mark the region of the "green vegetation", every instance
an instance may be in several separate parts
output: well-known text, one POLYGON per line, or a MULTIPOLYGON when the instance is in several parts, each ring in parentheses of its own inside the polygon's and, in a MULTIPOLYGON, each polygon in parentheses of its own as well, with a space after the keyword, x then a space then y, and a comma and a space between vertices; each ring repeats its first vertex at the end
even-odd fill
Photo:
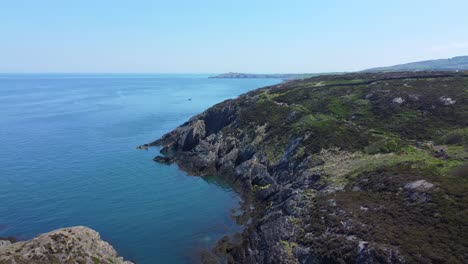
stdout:
POLYGON ((253 189, 258 190, 264 190, 268 189, 271 185, 272 184, 268 184, 264 185, 253 185, 253 189))
POLYGON ((283 248, 284 248, 288 255, 288 257, 292 257, 293 255, 293 250, 297 245, 296 243, 283 240, 280 240, 280 243, 283 248))
POLYGON ((437 142, 441 144, 456 145, 468 145, 468 128, 460 128, 462 129, 457 129, 450 131, 446 134, 440 137, 437 141, 437 142))
POLYGON ((306 132, 314 129, 318 129, 325 130, 335 125, 337 120, 332 116, 321 114, 314 115, 310 114, 305 116, 300 120, 297 122, 293 124, 293 130, 294 134, 302 134, 306 132))
MULTIPOLYGON (((239 184, 239 188, 253 198, 256 208, 249 231, 243 233, 243 240, 266 250, 273 248, 285 259, 293 263, 300 258, 297 254, 308 251, 316 263, 379 263, 383 260, 394 263, 466 263, 468 207, 468 73, 403 72, 399 73, 359 73, 318 77, 287 82, 253 91, 218 105, 188 122, 163 140, 169 151, 174 151, 176 161, 187 161, 195 172, 222 171, 232 168, 236 175, 231 175, 239 184), (182 149, 183 155, 177 156, 181 142, 185 142, 188 131, 202 121, 208 127, 223 127, 200 140, 199 148, 182 149), (266 245, 261 239, 271 237, 272 223, 278 232, 266 245)), ((234 255, 244 257, 245 244, 233 246, 234 255)))
POLYGON ((395 71, 393 72, 400 71, 424 71, 422 70, 433 71, 438 70, 443 71, 466 70, 468 69, 468 56, 459 56, 453 58, 447 59, 443 59, 431 60, 416 62, 385 67, 374 68, 366 70, 368 72, 390 72, 395 71))
POLYGON ((100 260, 98 257, 92 256, 91 257, 94 264, 98 264, 102 262, 100 260))
MULTIPOLYGON (((314 196, 309 204, 311 212, 321 211, 321 214, 311 214, 303 225, 307 226, 305 233, 324 234, 311 238, 301 238, 321 255, 325 255, 332 244, 334 248, 346 248, 347 244, 343 241, 331 239, 325 236, 332 230, 339 233, 351 233, 354 237, 364 238, 369 243, 374 243, 399 248, 408 262, 443 262, 448 259, 453 263, 462 263, 467 235, 464 225, 468 220, 468 198, 465 193, 468 188, 468 176, 450 174, 454 168, 462 168, 464 172, 468 172, 468 164, 460 166, 461 162, 456 160, 441 160, 430 156, 429 151, 408 147, 401 154, 373 155, 354 155, 349 158, 357 160, 344 174, 346 179, 344 191, 324 196, 314 196), (411 193, 403 187, 408 183, 422 179, 427 180, 436 186, 430 194, 420 193, 426 202, 408 202, 411 193), (342 223, 367 223, 364 225, 350 225, 345 228, 342 223), (337 203, 330 205, 330 198, 337 203), (361 165, 355 169, 350 169, 357 164, 361 165)), ((328 257, 334 259, 356 259, 354 251, 346 251, 328 257)), ((332 171, 338 171, 340 164, 336 164, 332 171)))
MULTIPOLYGON (((465 225, 468 221, 468 106, 468 77, 455 74, 451 77, 406 77, 389 78, 384 73, 376 77, 366 74, 318 77, 269 88, 246 96, 240 100, 238 111, 241 130, 246 130, 266 124, 261 150, 273 169, 287 150, 291 151, 289 161, 294 164, 303 164, 307 160, 307 170, 320 176, 319 185, 339 191, 320 196, 320 191, 312 188, 304 190, 301 195, 311 214, 306 218, 292 218, 291 222, 301 234, 315 234, 299 238, 302 244, 313 249, 324 262, 355 260, 357 252, 343 234, 363 240, 375 246, 374 250, 388 253, 389 248, 396 248, 408 262, 433 263, 448 261, 455 263, 462 263, 468 232, 465 225), (411 191, 405 187, 409 182, 424 181, 435 187, 427 192, 411 191), (288 149, 293 142, 298 142, 294 149, 288 149), (330 200, 336 201, 330 206, 330 200), (383 80, 372 80, 379 77, 383 80)), ((279 241, 286 252, 292 252, 292 241, 279 241)), ((259 191, 271 186, 255 186, 259 191)), ((271 208, 273 203, 269 202, 267 208, 271 208)))
POLYGON ((337 85, 350 84, 361 83, 365 80, 359 79, 352 79, 350 80, 332 80, 323 82, 322 85, 337 85))
POLYGON ((398 139, 399 138, 384 137, 378 141, 373 143, 368 146, 367 145, 364 149, 364 153, 365 152, 369 154, 384 153, 389 153, 396 152, 400 151, 405 144, 402 140, 398 139))
POLYGON ((254 93, 255 104, 243 102, 238 107, 242 129, 267 124, 267 155, 271 162, 277 161, 288 143, 295 138, 307 135, 307 139, 303 140, 299 148, 302 155, 317 153, 322 149, 337 147, 343 150, 364 152, 369 154, 398 152, 412 140, 427 141, 433 140, 445 144, 467 145, 468 105, 462 102, 468 101, 466 77, 456 76, 449 78, 398 78, 372 81, 375 75, 358 74, 354 79, 347 75, 317 77, 280 86, 254 93), (441 98, 451 98, 455 101, 454 105, 445 105, 441 98))
POLYGON ((348 114, 349 110, 342 100, 339 98, 332 98, 329 103, 328 106, 328 110, 332 112, 335 115, 340 118, 345 118, 348 114))

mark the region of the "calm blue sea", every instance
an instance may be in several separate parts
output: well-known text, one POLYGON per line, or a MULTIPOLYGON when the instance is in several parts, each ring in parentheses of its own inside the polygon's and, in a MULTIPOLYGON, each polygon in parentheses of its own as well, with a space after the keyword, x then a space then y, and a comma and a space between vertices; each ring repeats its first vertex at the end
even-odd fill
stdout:
POLYGON ((280 80, 254 79, 208 79, 206 75, 46 75, 42 74, 10 75, 2 74, 0 78, 0 236, 14 235, 24 239, 29 239, 41 233, 68 226, 86 225, 100 232, 103 239, 108 241, 126 258, 136 260, 139 264, 162 263, 193 263, 198 250, 209 248, 224 234, 234 232, 240 228, 231 221, 229 210, 237 207, 239 201, 237 195, 226 185, 211 179, 188 176, 174 165, 168 166, 157 164, 151 160, 157 153, 158 149, 136 150, 136 146, 156 139, 194 115, 214 104, 258 87, 278 83, 280 80))

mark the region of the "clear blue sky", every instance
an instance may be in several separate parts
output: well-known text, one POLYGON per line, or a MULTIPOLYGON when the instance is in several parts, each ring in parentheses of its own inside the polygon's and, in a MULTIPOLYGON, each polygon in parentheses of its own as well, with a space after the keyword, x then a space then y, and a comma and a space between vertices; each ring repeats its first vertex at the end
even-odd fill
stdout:
POLYGON ((144 0, 140 1, 98 0, 67 1, 63 0, 0 0, 0 72, 134 72, 209 73, 233 71, 250 72, 307 72, 348 71, 425 59, 442 58, 468 54, 468 0, 402 0, 382 1, 378 0, 268 1, 259 0, 211 1, 144 0))

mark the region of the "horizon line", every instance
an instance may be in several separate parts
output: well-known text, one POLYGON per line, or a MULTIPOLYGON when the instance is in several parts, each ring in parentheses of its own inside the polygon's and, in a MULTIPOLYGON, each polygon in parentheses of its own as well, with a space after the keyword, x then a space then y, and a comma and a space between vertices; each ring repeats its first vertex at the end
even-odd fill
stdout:
POLYGON ((11 75, 20 74, 83 74, 96 74, 106 74, 110 75, 115 74, 141 74, 139 75, 148 74, 184 74, 215 75, 229 73, 257 74, 265 74, 269 75, 278 74, 322 74, 345 73, 349 73, 358 72, 370 69, 377 68, 382 68, 414 63, 430 61, 445 60, 450 60, 455 58, 464 57, 468 56, 468 55, 458 55, 454 56, 442 58, 423 59, 415 61, 402 62, 395 64, 383 66, 373 66, 369 68, 353 70, 341 71, 327 71, 305 72, 259 72, 237 71, 213 72, 78 72, 70 72, 38 71, 10 72, 4 72, 0 71, 0 75, 13 74, 11 75))
POLYGON ((9 74, 15 75, 16 74, 142 74, 140 75, 147 74, 181 74, 214 75, 230 73, 251 74, 263 74, 267 75, 282 74, 312 74, 333 73, 337 73, 356 72, 354 71, 340 71, 332 72, 328 71, 324 72, 273 72, 270 73, 264 72, 231 71, 226 72, 210 72, 212 73, 204 72, 0 72, 0 75, 9 74))

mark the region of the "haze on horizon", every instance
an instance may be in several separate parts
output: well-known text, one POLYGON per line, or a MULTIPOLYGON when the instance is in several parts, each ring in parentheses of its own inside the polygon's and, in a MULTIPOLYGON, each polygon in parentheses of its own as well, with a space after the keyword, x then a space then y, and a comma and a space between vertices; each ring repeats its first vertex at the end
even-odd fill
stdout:
POLYGON ((63 72, 162 73, 217 73, 230 71, 264 73, 288 73, 348 71, 429 59, 446 58, 461 55, 468 55, 468 35, 466 31, 468 24, 468 0, 373 1, 369 0, 345 1, 263 1, 152 1, 148 0, 134 1, 63 1, 57 0, 29 1, 25 0, 11 1, 0 0, 0 30, 2 37, 0 44, 0 72, 63 72))

